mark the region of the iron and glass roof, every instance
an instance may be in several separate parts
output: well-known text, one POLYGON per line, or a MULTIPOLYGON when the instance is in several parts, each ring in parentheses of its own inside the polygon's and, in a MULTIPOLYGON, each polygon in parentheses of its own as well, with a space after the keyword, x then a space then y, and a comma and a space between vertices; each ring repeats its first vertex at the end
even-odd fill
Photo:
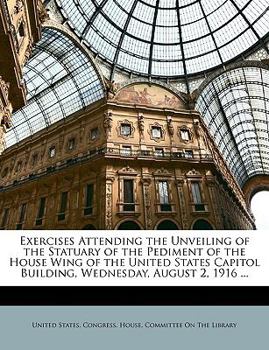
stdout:
POLYGON ((230 169, 237 179, 241 187, 250 178, 256 175, 269 175, 269 71, 265 69, 257 67, 241 67, 225 72, 214 79, 205 87, 200 96, 197 103, 197 108, 201 113, 208 128, 230 169))
POLYGON ((43 29, 42 38, 35 48, 31 57, 24 70, 24 77, 28 92, 27 101, 27 105, 15 113, 12 118, 12 126, 6 136, 6 148, 14 144, 62 119, 104 97, 104 93, 103 86, 95 69, 89 59, 70 39, 60 32, 51 28, 43 29))
POLYGON ((112 64, 112 74, 116 67, 129 71, 147 76, 172 77, 187 76, 206 71, 223 64, 241 55, 256 44, 264 45, 263 39, 268 32, 269 12, 268 0, 127 0, 56 0, 62 14, 69 25, 81 40, 101 57, 112 64))
MULTIPOLYGON (((259 45, 263 46, 268 53, 266 41, 268 35, 269 9, 268 0, 80 0, 55 0, 62 14, 79 39, 105 60, 111 63, 111 79, 116 68, 151 77, 188 77, 224 65, 223 73, 217 75, 203 85, 197 102, 197 106, 228 165, 242 187, 251 176, 269 173, 269 71, 262 65, 243 64, 244 67, 226 69, 224 64, 246 54, 248 50, 259 45)), ((48 27, 43 30, 43 34, 24 70, 24 76, 28 90, 27 105, 14 114, 12 120, 13 127, 8 131, 6 139, 6 148, 43 129, 104 97, 104 87, 96 68, 80 46, 60 31, 48 27)))

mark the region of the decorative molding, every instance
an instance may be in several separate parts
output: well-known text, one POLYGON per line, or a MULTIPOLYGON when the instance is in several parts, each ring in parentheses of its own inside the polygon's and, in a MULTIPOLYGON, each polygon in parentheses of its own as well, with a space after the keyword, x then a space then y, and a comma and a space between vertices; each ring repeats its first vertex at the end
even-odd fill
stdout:
POLYGON ((173 174, 166 169, 162 167, 162 168, 156 170, 153 174, 156 178, 158 176, 162 177, 166 176, 164 177, 171 177, 172 175, 173 174))
POLYGON ((141 136, 145 135, 144 134, 145 125, 144 124, 144 115, 141 113, 139 113, 138 118, 138 128, 141 136))
POLYGON ((47 158, 48 160, 52 160, 55 159, 56 155, 57 157, 57 146, 54 142, 52 145, 51 143, 47 149, 47 158), (51 157, 51 152, 54 148, 55 152, 56 153, 52 156, 51 157))
POLYGON ((94 126, 91 126, 88 131, 87 133, 88 137, 88 143, 90 144, 94 143, 98 140, 100 139, 101 135, 101 131, 98 125, 94 126), (95 138, 92 138, 92 131, 94 130, 97 129, 97 134, 95 138))
POLYGON ((173 93, 180 99, 185 103, 187 102, 186 95, 186 94, 181 92, 178 88, 170 84, 168 84, 158 79, 151 78, 150 82, 149 79, 145 77, 134 77, 136 78, 127 79, 118 84, 117 83, 117 88, 116 93, 117 93, 122 89, 130 85, 139 84, 143 84, 153 85, 164 88, 165 89, 173 93))
POLYGON ((186 94, 186 96, 187 104, 190 110, 194 110, 195 109, 195 105, 197 101, 198 96, 197 91, 198 90, 195 90, 191 93, 186 94))
POLYGON ((15 15, 19 13, 23 10, 24 5, 22 0, 16 0, 16 2, 14 8, 14 13, 15 15))
POLYGON ((113 183, 115 179, 114 176, 108 176, 106 177, 105 192, 105 229, 108 230, 112 230, 113 228, 113 200, 112 196, 113 190, 113 183))
POLYGON ((195 169, 193 169, 191 170, 185 174, 189 177, 202 177, 202 174, 198 171, 195 169))
POLYGON ((145 229, 151 229, 152 225, 152 210, 151 212, 152 205, 150 188, 149 187, 151 183, 151 179, 149 178, 142 178, 141 181, 143 187, 144 205, 145 224, 145 229))
POLYGON ((105 112, 104 114, 103 125, 105 132, 105 133, 107 137, 111 136, 112 125, 113 123, 112 117, 112 113, 110 112, 105 112))
POLYGON ((215 182, 213 177, 208 184, 209 191, 209 195, 210 199, 212 205, 211 205, 213 212, 215 218, 216 228, 221 228, 221 216, 218 199, 216 193, 215 186, 215 182))
POLYGON ((110 100, 114 99, 115 96, 117 91, 118 84, 115 83, 114 80, 110 81, 109 79, 105 78, 104 79, 106 91, 106 96, 108 100, 110 100))
POLYGON ((125 167, 118 171, 118 174, 121 175, 128 175, 137 176, 138 174, 138 173, 135 169, 131 168, 128 166, 126 167, 125 167))
POLYGON ((182 143, 188 144, 193 142, 193 135, 194 137, 193 133, 189 127, 185 125, 183 125, 178 127, 178 136, 182 143), (184 131, 185 130, 189 132, 190 139, 188 140, 184 140, 181 135, 181 131, 184 131))
POLYGON ((171 137, 173 137, 175 132, 173 124, 173 121, 171 116, 167 116, 167 122, 168 132, 171 137))
POLYGON ((135 129, 133 124, 134 123, 126 119, 125 120, 119 121, 117 123, 117 133, 118 137, 125 139, 133 138, 134 136, 135 129), (131 131, 130 135, 122 135, 121 132, 121 126, 122 124, 126 124, 130 125, 131 131))
POLYGON ((169 89, 163 87, 157 84, 147 83, 140 83, 129 84, 120 89, 116 91, 116 86, 114 82, 110 83, 107 83, 108 97, 112 97, 115 102, 133 105, 138 105, 157 108, 173 110, 186 110, 187 108, 185 101, 176 94, 169 89))
POLYGON ((69 153, 74 151, 77 147, 78 139, 77 141, 78 137, 78 136, 75 132, 74 134, 70 134, 67 139, 66 137, 65 140, 65 144, 64 148, 66 152, 70 152, 69 153), (73 139, 74 141, 74 145, 72 149, 69 148, 70 143, 73 139))
POLYGON ((141 182, 142 185, 147 185, 148 186, 152 183, 152 179, 148 177, 143 177, 145 178, 142 178, 140 182, 141 182))
POLYGON ((0 90, 1 90, 6 101, 8 101, 8 97, 10 84, 9 83, 4 81, 1 75, 0 78, 0 90))
POLYGON ((29 59, 32 53, 33 46, 31 41, 29 42, 24 55, 24 61, 23 65, 25 65, 29 59))
POLYGON ((46 21, 50 19, 49 15, 46 8, 45 7, 42 0, 38 0, 37 8, 38 14, 39 19, 42 24, 46 22, 46 21))
POLYGON ((153 123, 155 124, 151 124, 149 125, 150 129, 148 131, 149 136, 150 134, 150 139, 154 140, 156 142, 164 141, 165 139, 166 132, 165 131, 163 125, 162 125, 157 122, 153 123), (159 138, 154 137, 152 134, 152 129, 153 127, 157 127, 161 129, 161 137, 159 138))
POLYGON ((198 139, 200 139, 204 136, 204 132, 201 124, 199 120, 195 120, 194 123, 194 130, 196 135, 198 139))

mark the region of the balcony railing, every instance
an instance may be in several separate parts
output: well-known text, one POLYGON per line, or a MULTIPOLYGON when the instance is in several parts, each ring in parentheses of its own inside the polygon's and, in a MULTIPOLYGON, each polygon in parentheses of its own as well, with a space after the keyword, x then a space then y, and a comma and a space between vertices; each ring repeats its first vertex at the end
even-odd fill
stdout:
POLYGON ((208 205, 206 203, 202 203, 198 204, 193 203, 191 204, 192 212, 195 213, 203 213, 203 212, 207 213, 208 211, 208 205))
POLYGON ((117 203, 118 211, 118 215, 130 214, 135 215, 139 215, 139 207, 140 207, 139 203, 132 202, 132 203, 119 202, 117 203))
POLYGON ((212 156, 209 154, 203 154, 195 153, 191 155, 180 151, 175 152, 171 151, 164 151, 161 153, 154 150, 130 150, 126 151, 125 149, 113 148, 103 148, 98 150, 98 154, 103 154, 107 156, 117 156, 121 157, 141 159, 146 158, 153 158, 159 160, 163 159, 168 160, 192 160, 196 161, 207 160, 212 160, 212 156))
POLYGON ((74 165, 78 164, 82 164, 92 159, 96 159, 104 157, 109 158, 131 158, 139 160, 146 160, 144 159, 160 161, 167 160, 165 161, 198 162, 212 162, 213 160, 212 156, 208 154, 202 154, 194 153, 191 157, 188 153, 187 155, 183 152, 177 151, 179 152, 165 151, 162 153, 157 153, 153 150, 128 150, 128 152, 119 148, 102 147, 93 150, 89 150, 88 152, 78 156, 60 161, 55 164, 42 169, 39 169, 29 174, 24 174, 20 177, 16 176, 15 180, 11 178, 10 181, 3 186, 0 185, 0 192, 19 185, 29 181, 33 181, 41 177, 52 174, 74 165))
POLYGON ((171 203, 163 203, 157 202, 159 203, 155 203, 155 210, 156 214, 164 214, 164 215, 169 213, 171 214, 176 213, 176 207, 175 203, 169 202, 171 203))

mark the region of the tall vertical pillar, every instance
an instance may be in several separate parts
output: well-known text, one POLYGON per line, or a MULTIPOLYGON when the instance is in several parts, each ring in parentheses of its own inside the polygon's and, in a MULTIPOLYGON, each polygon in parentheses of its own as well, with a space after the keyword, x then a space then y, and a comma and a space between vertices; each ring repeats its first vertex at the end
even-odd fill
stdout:
POLYGON ((222 222, 220 205, 218 197, 216 193, 216 187, 215 189, 216 183, 213 177, 208 177, 207 175, 206 182, 206 183, 208 187, 209 195, 211 204, 211 208, 214 216, 215 225, 216 229, 221 229, 222 227, 222 222))
POLYGON ((104 210, 104 225, 101 225, 107 230, 112 230, 113 228, 113 183, 116 177, 108 175, 105 177, 104 196, 104 210))
POLYGON ((145 230, 148 230, 153 229, 152 226, 152 206, 150 189, 149 187, 151 183, 151 179, 146 177, 145 177, 141 180, 143 191, 144 211, 145 230))
POLYGON ((180 211, 181 217, 181 221, 182 229, 185 230, 189 229, 188 219, 188 215, 184 193, 184 178, 182 177, 176 179, 176 183, 179 201, 180 211))

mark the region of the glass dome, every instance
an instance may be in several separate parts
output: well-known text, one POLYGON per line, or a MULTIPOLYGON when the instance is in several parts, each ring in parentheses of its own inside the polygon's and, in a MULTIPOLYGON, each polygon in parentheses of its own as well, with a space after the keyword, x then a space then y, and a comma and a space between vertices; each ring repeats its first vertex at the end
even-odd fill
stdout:
POLYGON ((5 141, 6 147, 11 146, 45 128, 100 99, 104 97, 104 88, 100 78, 95 68, 89 59, 70 39, 60 32, 51 28, 45 28, 42 33, 42 38, 33 51, 31 58, 27 63, 24 69, 24 77, 28 92, 26 105, 15 113, 12 118, 12 127, 8 130, 5 141))
POLYGON ((237 179, 241 187, 252 177, 256 175, 269 175, 269 80, 269 70, 252 66, 238 68, 225 72, 214 79, 204 88, 199 97, 197 103, 197 108, 201 113, 208 128, 230 169, 237 179))
POLYGON ((268 33, 269 12, 268 7, 268 0, 123 0, 56 0, 62 14, 69 25, 83 42, 101 57, 112 64, 112 73, 116 67, 142 75, 157 77, 178 77, 200 73, 221 65, 239 56, 258 43, 263 44, 262 38, 268 33))

